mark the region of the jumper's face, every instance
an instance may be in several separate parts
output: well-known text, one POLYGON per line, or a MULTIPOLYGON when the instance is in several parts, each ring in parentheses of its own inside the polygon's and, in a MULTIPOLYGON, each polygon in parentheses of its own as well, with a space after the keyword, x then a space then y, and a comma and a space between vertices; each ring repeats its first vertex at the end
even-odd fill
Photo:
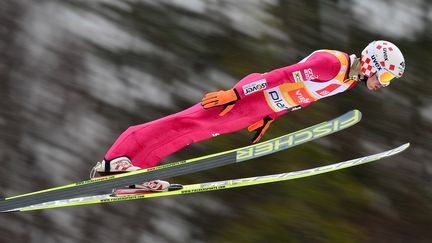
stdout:
POLYGON ((366 83, 369 90, 376 91, 383 87, 383 86, 379 81, 376 74, 373 75, 367 79, 366 83))

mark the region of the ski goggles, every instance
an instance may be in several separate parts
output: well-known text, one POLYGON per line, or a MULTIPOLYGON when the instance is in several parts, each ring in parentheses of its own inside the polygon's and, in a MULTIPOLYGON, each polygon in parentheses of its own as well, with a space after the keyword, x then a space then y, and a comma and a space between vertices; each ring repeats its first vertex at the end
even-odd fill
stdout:
POLYGON ((389 85, 391 80, 393 80, 396 76, 388 71, 386 70, 384 70, 380 72, 377 72, 378 80, 381 84, 384 87, 389 85))

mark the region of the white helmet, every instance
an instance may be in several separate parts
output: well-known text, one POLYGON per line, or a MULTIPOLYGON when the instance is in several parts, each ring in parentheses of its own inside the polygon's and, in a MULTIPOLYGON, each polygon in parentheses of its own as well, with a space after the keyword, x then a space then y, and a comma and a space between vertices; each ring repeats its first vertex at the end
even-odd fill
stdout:
POLYGON ((405 67, 405 63, 403 55, 397 46, 390 42, 382 40, 370 42, 368 45, 361 53, 361 72, 365 77, 370 77, 376 73, 379 81, 383 86, 389 85, 391 80, 396 77, 397 79, 403 75, 405 67))

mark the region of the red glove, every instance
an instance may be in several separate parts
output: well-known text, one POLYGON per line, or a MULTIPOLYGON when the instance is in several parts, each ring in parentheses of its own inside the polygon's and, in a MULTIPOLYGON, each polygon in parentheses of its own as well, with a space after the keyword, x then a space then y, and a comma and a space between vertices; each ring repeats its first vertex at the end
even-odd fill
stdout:
POLYGON ((258 121, 248 127, 248 131, 253 132, 251 131, 256 131, 256 133, 253 139, 252 140, 253 143, 256 143, 260 140, 267 130, 272 122, 275 121, 269 116, 267 116, 261 120, 258 121))
POLYGON ((201 102, 201 105, 206 109, 218 106, 224 106, 220 114, 218 115, 222 116, 226 114, 228 112, 233 108, 236 101, 240 99, 240 97, 235 89, 229 89, 231 90, 223 91, 224 90, 209 93, 204 96, 201 102))

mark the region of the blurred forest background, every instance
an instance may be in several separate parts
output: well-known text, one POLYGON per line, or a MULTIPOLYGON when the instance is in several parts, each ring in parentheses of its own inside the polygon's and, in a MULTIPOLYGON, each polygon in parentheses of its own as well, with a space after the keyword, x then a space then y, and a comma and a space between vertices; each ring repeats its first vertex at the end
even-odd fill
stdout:
MULTIPOLYGON (((89 170, 104 154, 120 133, 131 125, 147 122, 187 108, 198 102, 205 92, 230 88, 241 78, 252 72, 264 72, 297 62, 315 50, 327 48, 358 54, 372 40, 385 39, 396 43, 405 55, 407 69, 404 77, 385 89, 373 94, 363 84, 350 91, 314 104, 303 110, 285 115, 272 124, 264 140, 327 120, 355 108, 363 112, 362 123, 339 133, 283 152, 248 162, 170 179, 178 183, 193 183, 276 173, 308 168, 354 158, 387 149, 411 141, 411 148, 400 155, 364 166, 305 179, 218 192, 213 192, 165 198, 14 214, 1 214, 0 219, 0 242, 46 243, 71 242, 162 242, 218 242, 432 242, 432 166, 431 162, 432 88, 431 76, 432 56, 432 2, 424 0, 309 1, 252 0, 1 0, 0 5, 0 196, 10 196, 87 179, 89 170)), ((164 161, 171 162, 235 148, 249 144, 252 135, 245 130, 189 146, 164 161)))

